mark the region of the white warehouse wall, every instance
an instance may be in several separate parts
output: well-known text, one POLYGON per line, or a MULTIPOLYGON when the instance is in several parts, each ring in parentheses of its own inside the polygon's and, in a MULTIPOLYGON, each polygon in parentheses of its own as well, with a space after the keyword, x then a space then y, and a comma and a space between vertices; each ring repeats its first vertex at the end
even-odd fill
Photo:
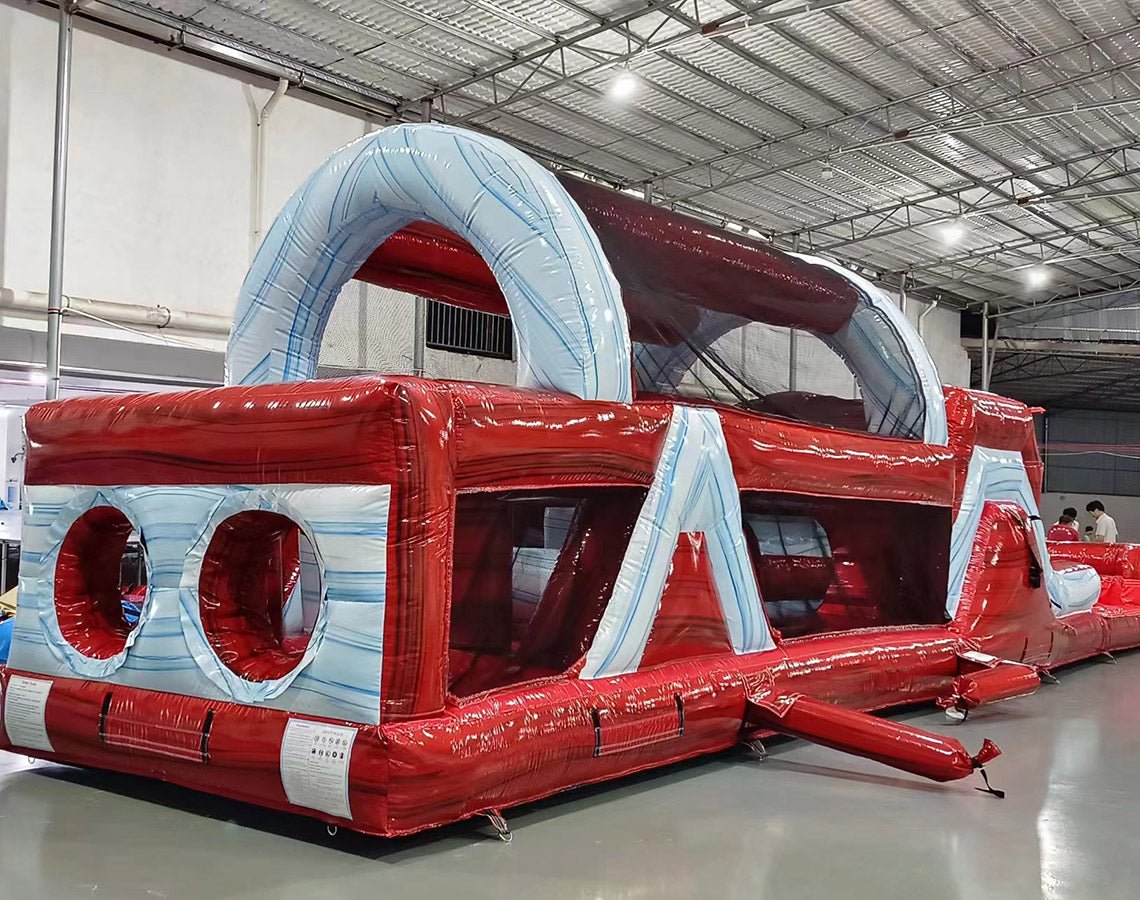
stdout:
MULTIPOLYGON (((262 106, 271 94, 273 83, 83 23, 75 31, 64 292, 70 295, 230 317, 249 260, 254 137, 250 99, 262 106)), ((10 0, 0 0, 0 286, 18 292, 43 292, 47 289, 56 29, 53 13, 10 0)), ((291 193, 329 153, 373 127, 362 118, 287 93, 267 124, 265 228, 291 193)), ((350 282, 331 322, 321 362, 327 366, 406 372, 411 370, 412 303, 409 297, 350 282)), ((970 365, 959 343, 957 312, 939 308, 925 320, 928 342, 944 382, 967 385, 970 365)), ((811 338, 800 340, 799 389, 853 396, 851 378, 839 360, 811 338)), ((429 375, 511 382, 513 363, 428 350, 426 361, 429 375)), ((772 388, 786 388, 787 332, 755 326, 758 339, 748 353, 772 371, 772 388)), ((105 329, 68 318, 65 333, 110 336, 105 329)), ((43 331, 42 323, 4 315, 2 326, 43 331)), ((217 352, 223 342, 195 337, 189 343, 217 352)), ((120 354, 108 354, 107 367, 126 365, 120 354)), ((117 340, 146 340, 115 331, 117 340)), ((916 319, 920 304, 907 311, 916 319)))
MULTIPOLYGON (((922 324, 922 335, 934 361, 939 377, 943 384, 970 387, 971 366, 968 354, 961 344, 960 323, 961 316, 958 311, 937 305, 926 317, 922 324)), ((908 318, 917 328, 919 317, 929 309, 929 304, 910 298, 906 310, 908 318)), ((897 294, 891 297, 897 301, 897 294)))
MULTIPOLYGON (((249 255, 253 128, 246 92, 264 105, 273 83, 201 63, 191 63, 148 45, 77 27, 74 34, 65 289, 71 295, 231 315, 249 255)), ((44 291, 47 286, 53 128, 56 25, 52 18, 27 9, 0 6, 0 40, 7 43, 8 136, 2 284, 15 290, 44 291)), ((268 124, 266 207, 269 218, 327 154, 363 133, 363 120, 285 95, 268 124)))

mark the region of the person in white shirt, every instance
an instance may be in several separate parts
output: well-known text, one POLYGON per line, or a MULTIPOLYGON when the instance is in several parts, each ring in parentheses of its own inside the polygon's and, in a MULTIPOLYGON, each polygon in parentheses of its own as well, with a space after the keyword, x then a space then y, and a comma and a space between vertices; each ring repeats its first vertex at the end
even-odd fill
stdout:
POLYGON ((1086 511, 1092 514, 1095 520, 1093 542, 1116 543, 1118 539, 1117 527, 1113 518, 1106 513, 1103 503, 1098 500, 1093 500, 1086 505, 1086 511))

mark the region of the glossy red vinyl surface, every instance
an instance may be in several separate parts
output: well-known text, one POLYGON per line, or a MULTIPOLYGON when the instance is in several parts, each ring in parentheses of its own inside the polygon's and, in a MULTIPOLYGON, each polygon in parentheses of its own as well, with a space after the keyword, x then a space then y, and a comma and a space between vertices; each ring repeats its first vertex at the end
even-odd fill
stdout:
POLYGON ((682 533, 675 553, 658 612, 649 635, 639 668, 643 670, 689 657, 730 654, 732 648, 720 603, 715 592, 703 534, 682 533))
MULTIPOLYGON (((349 768, 353 821, 340 823, 373 834, 402 834, 476 814, 484 809, 509 807, 577 785, 606 779, 727 746, 751 729, 795 731, 802 736, 940 780, 967 774, 969 755, 959 748, 903 734, 909 750, 898 749, 899 736, 880 719, 858 720, 861 730, 853 736, 844 719, 838 741, 820 723, 820 706, 831 724, 840 704, 861 710, 936 698, 954 684, 962 644, 943 629, 910 628, 860 632, 787 642, 779 653, 740 657, 704 657, 602 682, 556 679, 481 696, 451 707, 444 715, 362 730, 349 768), (803 691, 827 700, 781 726, 752 720, 745 713, 747 686, 762 682, 781 694, 803 691), (682 698, 685 729, 682 733, 677 697, 682 698)), ((46 719, 59 759, 159 778, 276 808, 338 821, 326 815, 292 807, 284 798, 276 768, 285 713, 115 687, 114 696, 126 698, 130 715, 116 713, 103 746, 94 741, 106 685, 56 680, 46 719), (210 765, 184 758, 193 744, 184 731, 199 727, 210 708, 217 718, 209 740, 210 765)))
MULTIPOLYGON (((449 384, 455 408, 457 489, 559 485, 586 481, 648 485, 675 400, 647 397, 630 406, 592 403, 487 385, 449 384)), ((739 488, 743 489, 904 501, 949 506, 954 498, 954 455, 945 448, 785 421, 717 404, 739 488)), ((686 399, 684 405, 707 405, 686 399)))
POLYGON ((1055 667, 1065 665, 1105 651, 1109 649, 1110 634, 1108 626, 1101 610, 1095 607, 1089 610, 1071 613, 1057 620, 1052 626, 1054 638, 1049 665, 1055 667))
POLYGON ((81 515, 71 526, 61 546, 55 573, 55 610, 61 633, 71 646, 86 656, 99 659, 110 659, 125 649, 131 627, 124 618, 123 593, 120 582, 122 557, 133 527, 123 513, 109 506, 98 506, 81 515))
MULTIPOLYGON (((1093 564, 1117 571, 1094 610, 1057 619, 1034 575, 1026 514, 1005 504, 986 503, 956 619, 945 627, 932 600, 943 587, 951 513, 974 442, 1033 455, 1032 415, 1018 404, 947 390, 952 439, 948 448, 796 424, 726 407, 719 410, 739 486, 766 510, 812 517, 832 536, 833 564, 756 560, 762 586, 835 602, 836 583, 876 613, 870 618, 829 613, 826 632, 781 640, 774 651, 736 656, 727 648, 723 620, 699 538, 683 536, 639 670, 616 678, 583 681, 576 676, 613 586, 614 573, 652 477, 673 409, 670 399, 648 397, 630 405, 596 403, 503 387, 392 378, 364 378, 174 395, 71 401, 34 409, 29 418, 31 483, 391 483, 381 727, 360 727, 349 774, 354 828, 376 834, 402 834, 725 747, 755 730, 780 728, 934 778, 959 777, 978 761, 963 749, 839 709, 870 710, 955 696, 964 703, 993 701, 1028 687, 1028 669, 963 672, 959 654, 968 647, 1046 667, 1140 641, 1139 584, 1126 577, 1127 553, 1088 550, 1093 564), (590 491, 613 492, 610 503, 577 509, 534 615, 523 629, 505 570, 520 546, 548 550, 550 546, 466 536, 473 521, 518 535, 485 496, 497 492, 560 497, 590 491), (474 629, 494 616, 506 626, 492 637, 518 667, 506 684, 481 662, 464 689, 448 682, 470 649, 450 646, 453 623, 474 629), (802 696, 773 721, 756 722, 745 710, 762 686, 776 697, 802 696), (455 617, 455 597, 475 597, 470 620, 455 617)), ((276 808, 331 818, 289 805, 278 773, 285 712, 55 678, 46 716, 56 759, 161 778, 276 808)))
POLYGON ((521 640, 518 653, 521 664, 569 673, 585 654, 596 631, 617 578, 617 550, 627 546, 639 511, 644 501, 644 491, 625 490, 620 493, 613 505, 585 504, 576 511, 565 542, 544 591, 542 599, 521 640))
POLYGON ((731 745, 737 738, 743 706, 743 684, 726 660, 705 659, 608 680, 553 679, 519 687, 516 693, 481 695, 455 705, 445 717, 430 721, 400 723, 383 728, 390 752, 389 810, 394 834, 470 816, 484 809, 506 807, 545 796, 569 786, 598 781, 731 745), (684 725, 682 730, 677 697, 683 707, 684 725))
MULTIPOLYGON (((290 714, 279 710, 209 700, 88 681, 54 678, 44 713, 54 752, 35 751, 39 758, 141 775, 287 812, 303 814, 372 834, 386 833, 386 796, 387 756, 377 727, 358 726, 349 766, 351 821, 289 803, 280 776, 281 743, 290 714)), ((20 672, 0 668, 5 692, 9 677, 20 672)), ((0 747, 12 747, 0 721, 0 747)))
POLYGON ((1113 651, 1128 649, 1140 645, 1140 608, 1136 605, 1140 600, 1140 583, 1133 583, 1133 599, 1130 604, 1119 606, 1097 606, 1095 609, 1107 634, 1105 650, 1113 651))
MULTIPOLYGON (((337 483, 401 483, 408 477, 411 459, 443 464, 442 473, 454 470, 456 489, 563 485, 578 482, 649 484, 673 401, 649 401, 628 405, 597 403, 497 386, 425 381, 404 376, 363 377, 160 395, 78 399, 32 407, 26 420, 29 440, 28 484, 74 483, 81 472, 84 484, 337 483), (187 429, 194 429, 194 442, 186 442, 187 429), (571 470, 564 463, 572 455, 577 461, 571 470)), ((898 500, 949 506, 954 490, 953 457, 948 451, 926 445, 788 422, 721 406, 725 434, 741 488, 898 500)))
POLYGON ((1051 560, 1055 569, 1067 565, 1086 565, 1092 567, 1103 576, 1117 576, 1129 579, 1140 579, 1140 545, 1126 544, 1113 544, 1086 542, 1067 542, 1063 543, 1050 543, 1048 547, 1051 560))
MULTIPOLYGON (((864 713, 817 700, 802 694, 760 694, 748 696, 746 723, 752 728, 766 728, 859 756, 876 760, 892 767, 941 782, 960 779, 971 773, 984 762, 970 755, 960 741, 909 726, 903 723, 870 716, 864 713)), ((992 743, 986 750, 987 761, 998 754, 992 743)))
POLYGON ((1067 525, 1057 522, 1050 526, 1046 533, 1046 537, 1047 541, 1052 542, 1075 543, 1080 542, 1080 535, 1076 528, 1071 525, 1067 525))
POLYGON ((501 315, 509 314, 505 299, 487 263, 469 243, 446 229, 432 223, 420 221, 412 224, 393 234, 376 249, 355 275, 356 279, 398 290, 430 297, 463 307, 501 315))
POLYGON ((944 386, 944 394, 952 444, 977 446, 1022 452, 1032 456, 1031 461, 1038 462, 1033 411, 1018 401, 992 394, 951 386, 944 386))
POLYGON ((257 510, 237 513, 219 524, 204 556, 199 581, 199 605, 203 630, 218 658, 232 671, 249 681, 264 681, 283 677, 295 668, 305 651, 307 640, 287 642, 283 629, 282 614, 286 603, 301 574, 297 525, 281 514, 257 510))
POLYGON ((956 616, 950 627, 955 632, 973 638, 985 652, 1007 659, 1041 665, 1049 665, 1054 647, 1056 621, 1044 588, 1031 584, 1031 566, 1036 562, 1028 538, 1028 514, 1011 504, 987 502, 983 508, 977 539, 969 561, 956 616))
POLYGON ((991 394, 976 392, 957 387, 945 386, 944 392, 949 430, 949 448, 956 458, 954 505, 958 505, 966 483, 966 471, 975 446, 1020 453, 1036 498, 1040 503, 1043 469, 1036 440, 1033 411, 1017 401, 991 394))
MULTIPOLYGON (((1095 608, 1057 619, 1041 583, 1024 510, 986 503, 954 622, 943 622, 951 524, 977 447, 1020 453, 1035 491, 1042 480, 1031 410, 1014 401, 949 387, 945 392, 949 439, 945 447, 790 422, 777 415, 812 414, 837 425, 863 423, 861 403, 798 393, 767 394, 759 412, 716 405, 745 514, 800 516, 828 533, 828 554, 761 553, 758 536, 744 537, 765 602, 808 602, 815 620, 796 637, 774 634, 775 649, 734 654, 701 536, 682 534, 636 672, 591 680, 579 677, 659 462, 676 401, 656 395, 621 405, 491 385, 374 377, 130 397, 86 398, 35 407, 28 415, 28 485, 391 485, 383 630, 380 655, 380 725, 358 726, 347 773, 351 821, 290 804, 282 785, 280 755, 289 712, 67 678, 53 678, 44 717, 53 759, 155 777, 378 834, 403 834, 722 748, 759 731, 779 730, 938 780, 958 779, 997 754, 989 743, 973 758, 959 742, 865 714, 892 705, 949 699, 967 707, 1021 694, 1037 676, 1029 666, 964 667, 962 652, 976 648, 1036 666, 1052 666, 1140 641, 1140 569, 1127 551, 1073 551, 1110 577, 1095 608), (574 494, 573 517, 560 523, 545 514, 558 503, 574 494)), ((860 298, 855 284, 828 269, 586 182, 562 179, 594 229, 621 287, 632 340, 678 344, 709 311, 832 334, 846 326, 860 298)), ((214 649, 248 680, 276 677, 298 656, 282 635, 281 604, 296 576, 297 550, 247 547, 235 520, 229 546, 203 564, 200 611, 214 649)), ((361 279, 495 313, 507 310, 490 270, 470 245, 441 229, 417 222, 387 240, 357 273, 361 279)), ((109 569, 124 534, 100 515, 80 527, 56 575, 57 607, 67 638, 94 656, 111 656, 124 640, 109 569), (86 533, 93 524, 109 525, 103 545, 86 533)))
POLYGON ((950 506, 954 493, 953 456, 945 449, 912 442, 835 430, 730 411, 721 417, 723 429, 739 487, 743 490, 765 490, 826 496, 859 497, 950 506))
POLYGON ((770 670, 774 680, 774 688, 781 693, 803 693, 820 700, 866 711, 882 709, 901 702, 921 702, 937 699, 958 672, 957 655, 962 646, 961 640, 940 626, 901 626, 886 628, 871 628, 784 640, 780 647, 783 658, 778 665, 754 663, 742 658, 742 666, 754 693, 759 690, 763 674, 770 670))
POLYGON ((381 721, 387 721, 435 713, 443 709, 446 695, 448 608, 451 590, 450 560, 455 508, 453 426, 453 408, 445 393, 435 389, 431 383, 412 379, 403 397, 406 413, 402 416, 394 440, 395 476, 392 492, 388 546, 388 595, 393 601, 386 605, 381 684, 381 721))
POLYGON ((670 421, 671 405, 646 403, 627 405, 583 401, 567 396, 538 394, 514 388, 466 383, 445 383, 455 414, 455 481, 457 490, 569 486, 577 484, 617 484, 647 486, 652 480, 655 462, 670 421))
MULTIPOLYGON (((28 444, 26 479, 27 484, 86 484, 389 483, 399 476, 396 449, 407 430, 411 393, 432 391, 430 382, 371 377, 248 387, 233 387, 165 394, 73 398, 63 402, 33 405, 25 419, 28 444)), ((431 436, 438 444, 443 434, 437 427, 431 436)))
POLYGON ((989 668, 983 668, 961 675, 954 679, 952 693, 939 701, 939 705, 955 707, 966 710, 974 709, 982 705, 1032 694, 1040 685, 1040 677, 1036 669, 1027 665, 1000 664, 989 668))
MULTIPOLYGON (((630 676, 593 682, 556 678, 477 696, 450 706, 444 714, 375 728, 361 727, 349 770, 353 822, 339 822, 357 830, 392 835, 423 829, 494 808, 509 807, 577 785, 598 781, 729 746, 738 739, 743 726, 745 685, 769 672, 780 689, 790 686, 859 708, 876 708, 907 700, 934 700, 956 671, 956 642, 940 629, 887 629, 789 643, 784 652, 740 657, 717 655, 652 667, 630 676)), ((291 806, 284 798, 277 768, 286 713, 56 678, 48 708, 47 725, 57 752, 46 757, 130 772, 332 821, 336 818, 291 806), (208 743, 209 765, 189 758, 210 709, 216 711, 208 743), (104 722, 105 739, 98 740, 101 705, 110 690, 115 714, 104 722)))

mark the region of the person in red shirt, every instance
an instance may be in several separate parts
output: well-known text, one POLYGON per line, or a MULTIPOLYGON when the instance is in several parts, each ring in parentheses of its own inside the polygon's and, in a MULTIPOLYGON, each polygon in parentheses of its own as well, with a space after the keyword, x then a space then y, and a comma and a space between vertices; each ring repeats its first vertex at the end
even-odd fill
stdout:
POLYGON ((1049 529, 1046 536, 1048 541, 1067 542, 1080 542, 1080 535, 1074 524, 1076 513, 1075 509, 1066 509, 1059 518, 1058 522, 1052 525, 1049 529))

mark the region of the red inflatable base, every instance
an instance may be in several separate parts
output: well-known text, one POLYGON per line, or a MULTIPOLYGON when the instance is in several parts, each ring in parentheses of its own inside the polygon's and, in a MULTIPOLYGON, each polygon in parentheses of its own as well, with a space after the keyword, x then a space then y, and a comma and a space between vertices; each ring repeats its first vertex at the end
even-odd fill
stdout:
MULTIPOLYGON (((636 670, 611 677, 581 679, 583 661, 615 583, 622 549, 654 474, 674 408, 668 398, 609 405, 497 387, 402 378, 358 379, 197 392, 171 398, 79 399, 38 407, 29 414, 28 485, 384 484, 391 487, 384 622, 374 717, 363 725, 92 680, 0 670, 7 698, 13 674, 40 681, 43 740, 23 734, 17 749, 50 759, 155 778, 378 835, 401 835, 725 748, 760 731, 779 730, 941 781, 966 775, 997 751, 989 744, 973 757, 958 742, 865 715, 869 711, 925 701, 964 711, 1035 690, 1039 671, 1140 643, 1140 593, 1134 548, 1068 552, 1101 572, 1103 591, 1095 607, 1058 617, 1046 593, 1027 512, 1005 502, 985 503, 952 622, 944 621, 950 532, 974 447, 1020 452, 1033 484, 1040 484, 1031 415, 1014 402, 948 389, 951 442, 944 447, 816 428, 723 408, 719 416, 745 516, 808 523, 828 534, 829 554, 810 557, 760 551, 758 535, 744 536, 776 648, 735 655, 699 536, 687 532, 679 542, 636 670), (311 789, 288 791, 283 769, 288 728, 317 721, 350 731, 343 797, 311 789), (535 614, 518 634, 512 564, 518 549, 547 550, 544 534, 552 496, 575 513, 535 614), (202 439, 186 443, 187 420, 202 439)), ((277 630, 251 627, 270 606, 249 607, 246 556, 226 554, 232 579, 206 579, 230 648, 258 658, 257 677, 289 663, 264 651, 277 630)), ((116 648, 112 577, 95 598, 71 584, 78 615, 116 648)), ((9 733, 0 729, 0 747, 13 748, 9 733)))
MULTIPOLYGON (((772 656, 701 658, 615 679, 592 681, 552 680, 456 701, 440 716, 376 726, 357 726, 348 774, 351 819, 289 803, 281 779, 281 747, 286 725, 298 716, 281 711, 67 679, 53 679, 44 719, 54 752, 18 750, 45 759, 145 776, 287 812, 299 813, 368 834, 394 837, 494 810, 504 810, 576 786, 606 780, 730 747, 742 739, 773 732, 788 733, 940 781, 964 777, 995 754, 992 746, 973 757, 957 742, 859 712, 918 702, 962 702, 972 707, 1027 691, 1037 679, 1034 668, 1004 664, 964 674, 963 653, 970 652, 961 639, 942 627, 865 630, 785 641, 774 664, 772 656)), ((1097 637, 1083 655, 1102 652, 1103 630, 1080 628, 1075 634, 1097 637)), ((1114 609, 1109 618, 1140 628, 1139 608, 1129 615, 1114 609)), ((1098 610, 1087 618, 1100 622, 1109 610, 1098 610)), ((0 745, 13 750, 6 734, 0 728, 0 745)), ((0 669, 5 688, 13 673, 0 669)))

